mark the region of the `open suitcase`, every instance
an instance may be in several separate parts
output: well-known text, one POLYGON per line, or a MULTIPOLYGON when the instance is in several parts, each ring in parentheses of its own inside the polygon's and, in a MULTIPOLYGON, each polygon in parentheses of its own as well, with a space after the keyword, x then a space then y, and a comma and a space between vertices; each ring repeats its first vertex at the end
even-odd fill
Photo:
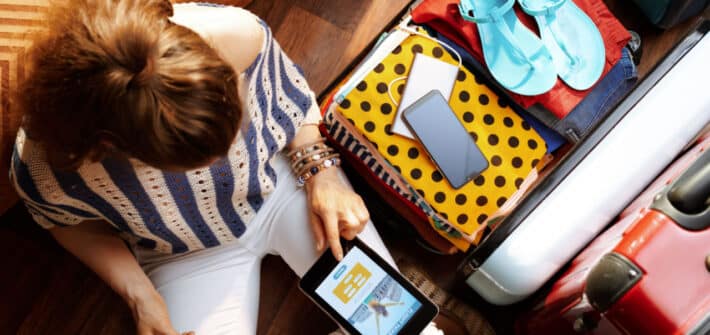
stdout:
MULTIPOLYGON (((690 36, 677 48, 597 127, 557 161, 543 171, 544 175, 531 190, 517 194, 521 201, 504 217, 496 218, 495 229, 483 239, 474 242, 459 269, 467 279, 467 283, 489 302, 496 304, 509 304, 522 300, 537 290, 570 260, 612 220, 631 199, 653 179, 710 120, 710 112, 706 109, 708 101, 701 88, 693 85, 710 74, 700 61, 710 51, 708 43, 700 43, 707 31, 707 23, 690 36)), ((327 125, 321 130, 340 150, 345 160, 380 194, 387 207, 402 215, 432 247, 443 252, 451 244, 434 231, 440 229, 420 202, 402 195, 404 190, 415 197, 417 192, 400 182, 392 168, 376 157, 377 146, 342 129, 341 125, 353 120, 338 120, 336 128, 328 117, 328 111, 339 98, 334 93, 341 86, 334 86, 332 91, 322 98, 327 125)), ((375 47, 355 69, 347 77, 356 76, 367 60, 378 52, 375 47)), ((338 85, 356 85, 360 82, 341 78, 338 85)))
POLYGON ((710 205, 707 201, 710 196, 710 132, 707 138, 686 153, 669 167, 658 179, 625 210, 618 221, 590 244, 573 262, 563 275, 555 281, 550 291, 535 308, 517 322, 517 334, 574 334, 581 333, 610 335, 619 334, 704 334, 710 333, 710 282, 707 277, 710 269, 710 205))
POLYGON ((705 64, 710 51, 710 38, 707 34, 710 22, 704 21, 665 58, 586 139, 569 152, 555 168, 481 244, 470 252, 462 268, 467 278, 466 282, 489 302, 503 305, 517 302, 529 296, 541 287, 582 249, 647 186, 710 121, 710 97, 699 83, 710 76, 710 68, 705 64))

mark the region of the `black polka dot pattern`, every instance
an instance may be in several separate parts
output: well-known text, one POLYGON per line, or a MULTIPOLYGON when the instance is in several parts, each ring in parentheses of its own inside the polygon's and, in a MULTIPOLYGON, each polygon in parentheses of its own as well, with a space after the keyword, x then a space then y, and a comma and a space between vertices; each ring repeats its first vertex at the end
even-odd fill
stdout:
POLYGON ((468 216, 465 214, 460 214, 457 218, 457 222, 460 224, 464 224, 468 222, 468 216))
POLYGON ((490 114, 486 114, 483 119, 484 123, 487 125, 493 125, 494 121, 495 123, 495 118, 490 114))
POLYGON ((388 84, 400 76, 406 76, 415 53, 421 53, 453 64, 457 60, 439 44, 422 38, 412 37, 397 47, 347 94, 337 107, 345 119, 353 120, 354 126, 388 162, 385 166, 389 166, 398 171, 430 207, 424 212, 437 214, 451 224, 460 226, 466 231, 474 231, 477 224, 483 224, 520 186, 534 164, 538 164, 544 153, 544 143, 537 134, 527 123, 510 108, 512 103, 507 98, 498 96, 479 78, 464 68, 459 69, 449 103, 466 130, 477 144, 488 161, 489 167, 470 182, 458 189, 454 189, 423 150, 421 144, 392 133, 392 123, 398 109, 397 104, 405 90, 406 79, 394 82, 391 93, 395 101, 390 100, 388 84))
POLYGON ((470 98, 470 94, 466 91, 461 91, 459 94, 459 99, 463 102, 468 102, 470 98))
POLYGON ((479 196, 476 200, 476 204, 479 206, 485 206, 488 202, 488 201, 487 197, 483 196, 479 196))
POLYGON ((494 182, 497 187, 501 187, 505 186, 506 181, 504 176, 497 176, 494 180, 494 182))
POLYGON ((474 118, 474 114, 468 111, 463 113, 463 120, 468 123, 473 122, 474 118))
POLYGON ((392 110, 392 106, 388 103, 384 103, 380 106, 380 110, 383 114, 387 115, 391 113, 393 109, 392 110))
POLYGON ((396 156, 399 152, 399 148, 395 145, 390 145, 389 147, 388 145, 387 152, 392 156, 396 156))
POLYGON ((367 88, 367 83, 365 81, 361 81, 356 87, 357 90, 361 91, 365 91, 367 88))
POLYGON ((383 94, 387 92, 388 88, 387 84, 381 82, 377 84, 376 87, 377 92, 383 94))
POLYGON ((502 160, 500 156, 496 155, 493 155, 491 159, 491 164, 494 166, 500 166, 502 164, 502 160))
POLYGON ((503 120, 504 125, 509 128, 511 128, 515 125, 514 124, 513 120, 509 117, 505 117, 503 120))
POLYGON ((401 75, 402 73, 403 75, 406 70, 405 66, 402 64, 396 64, 394 68, 395 73, 401 75))
POLYGON ((482 214, 477 217, 477 222, 480 224, 482 224, 487 220, 488 216, 489 215, 483 214, 482 214))
POLYGON ((532 139, 528 140, 528 147, 533 150, 537 148, 538 146, 538 145, 537 141, 536 141, 532 139))
POLYGON ((485 94, 481 94, 480 96, 479 94, 479 103, 484 106, 489 104, 489 97, 485 94))
POLYGON ((461 82, 465 81, 467 76, 465 72, 461 70, 460 69, 457 75, 457 80, 461 82))
POLYGON ((467 202, 467 198, 465 194, 457 194, 455 198, 455 202, 459 205, 463 205, 467 202))
POLYGON ((519 144, 519 141, 517 137, 513 136, 512 136, 508 139, 508 143, 511 148, 517 148, 519 144))
POLYGON ((413 147, 408 150, 408 157, 412 159, 416 159, 419 155, 419 152, 417 148, 413 147))

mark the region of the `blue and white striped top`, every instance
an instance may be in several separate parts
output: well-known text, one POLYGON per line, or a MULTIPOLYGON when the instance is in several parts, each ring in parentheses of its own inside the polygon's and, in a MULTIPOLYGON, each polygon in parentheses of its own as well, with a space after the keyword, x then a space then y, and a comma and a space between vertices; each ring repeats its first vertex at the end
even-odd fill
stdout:
POLYGON ((305 120, 320 120, 320 114, 312 92, 309 88, 301 70, 287 57, 273 38, 269 28, 259 19, 265 31, 264 44, 257 58, 240 77, 239 85, 244 121, 227 155, 207 167, 181 173, 161 171, 134 159, 106 159, 100 162, 83 164, 76 172, 56 171, 47 164, 41 146, 27 138, 21 129, 17 136, 10 175, 13 183, 35 221, 45 228, 78 224, 86 220, 104 219, 113 225, 129 243, 165 253, 178 253, 216 246, 233 241, 244 233, 249 223, 274 188, 277 181, 275 172, 271 165, 271 159, 289 143, 305 120))

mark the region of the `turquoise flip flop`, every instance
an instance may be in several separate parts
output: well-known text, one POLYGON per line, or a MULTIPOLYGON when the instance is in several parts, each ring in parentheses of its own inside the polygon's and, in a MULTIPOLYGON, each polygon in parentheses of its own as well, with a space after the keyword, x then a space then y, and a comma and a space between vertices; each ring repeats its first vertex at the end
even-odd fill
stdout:
POLYGON ((485 62, 493 77, 505 88, 513 92, 523 95, 538 95, 548 91, 555 85, 557 77, 551 55, 538 37, 519 21, 513 10, 514 0, 461 0, 459 7, 462 17, 466 20, 476 23, 481 41, 485 62))
POLYGON ((523 10, 536 19, 543 42, 552 55, 557 73, 563 81, 575 90, 586 90, 595 84, 602 74, 606 60, 604 42, 598 29, 591 19, 571 0, 518 0, 523 10))

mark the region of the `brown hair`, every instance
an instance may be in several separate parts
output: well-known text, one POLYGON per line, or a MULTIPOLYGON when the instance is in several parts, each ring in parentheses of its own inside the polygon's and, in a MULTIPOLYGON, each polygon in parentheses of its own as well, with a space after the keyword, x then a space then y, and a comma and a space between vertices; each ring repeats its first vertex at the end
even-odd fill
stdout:
POLYGON ((23 83, 16 97, 17 105, 25 114, 24 126, 28 136, 45 147, 49 163, 55 168, 76 169, 86 160, 97 161, 109 155, 118 154, 136 158, 154 167, 187 169, 197 167, 226 154, 238 130, 241 118, 234 70, 199 36, 187 28, 171 23, 167 18, 172 15, 172 5, 166 0, 68 0, 54 5, 49 15, 47 32, 37 36, 29 54, 30 74, 23 83))

